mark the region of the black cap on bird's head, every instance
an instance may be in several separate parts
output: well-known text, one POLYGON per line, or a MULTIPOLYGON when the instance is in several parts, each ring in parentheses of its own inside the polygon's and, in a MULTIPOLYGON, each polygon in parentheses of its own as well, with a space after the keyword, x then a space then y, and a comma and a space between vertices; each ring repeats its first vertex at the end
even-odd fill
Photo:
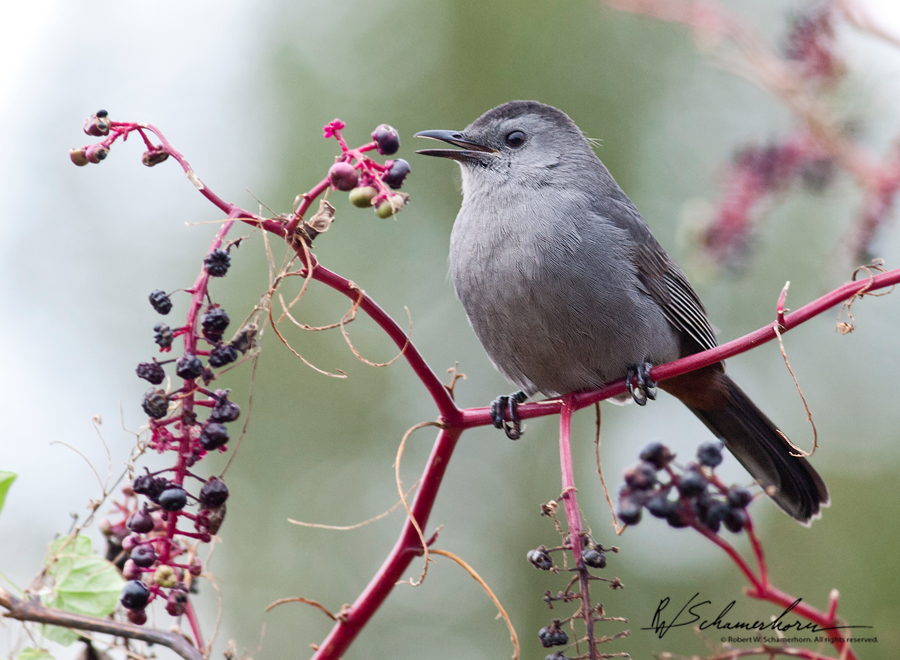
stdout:
POLYGON ((566 114, 556 108, 534 101, 512 101, 492 109, 484 114, 462 131, 444 130, 432 130, 419 132, 414 136, 444 141, 461 149, 423 149, 415 153, 453 159, 464 165, 492 166, 508 160, 524 164, 545 167, 564 153, 578 153, 591 152, 590 147, 578 128, 566 114))

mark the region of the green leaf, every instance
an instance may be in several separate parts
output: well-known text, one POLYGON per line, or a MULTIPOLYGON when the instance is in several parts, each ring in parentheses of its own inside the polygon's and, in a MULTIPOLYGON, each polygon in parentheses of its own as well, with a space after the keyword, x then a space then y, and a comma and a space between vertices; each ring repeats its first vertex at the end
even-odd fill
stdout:
POLYGON ((41 625, 43 637, 48 640, 67 647, 74 643, 79 639, 80 635, 74 631, 66 628, 49 625, 41 625))
POLYGON ((53 656, 43 649, 37 649, 28 647, 22 649, 18 655, 16 660, 54 660, 53 656))
POLYGON ((74 556, 88 556, 92 554, 92 544, 90 538, 81 535, 74 537, 70 535, 58 539, 52 542, 48 548, 48 553, 45 558, 44 565, 49 566, 58 559, 66 558, 70 558, 74 556))
MULTIPOLYGON (((68 536, 50 544, 45 562, 53 582, 50 592, 41 597, 46 606, 89 616, 103 617, 114 611, 125 582, 112 563, 93 553, 90 538, 80 535, 76 537, 68 536)), ((78 636, 65 629, 47 626, 44 633, 47 637, 60 643, 72 643, 78 636)))
POLYGON ((2 511, 8 489, 16 478, 17 474, 12 472, 4 471, 0 471, 0 511, 2 511))

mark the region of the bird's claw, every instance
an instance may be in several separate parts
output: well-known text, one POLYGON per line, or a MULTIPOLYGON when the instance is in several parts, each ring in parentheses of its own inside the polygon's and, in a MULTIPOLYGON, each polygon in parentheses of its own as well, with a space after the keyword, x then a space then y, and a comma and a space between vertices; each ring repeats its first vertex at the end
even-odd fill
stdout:
POLYGON ((510 440, 517 440, 522 436, 521 419, 518 414, 518 405, 527 399, 527 395, 523 391, 519 391, 509 395, 501 395, 491 403, 491 407, 490 412, 492 421, 495 427, 503 429, 510 440), (505 414, 508 408, 509 412, 509 422, 505 418, 505 414))
POLYGON ((653 365, 647 362, 640 364, 631 366, 627 368, 626 383, 628 392, 632 397, 636 404, 642 406, 646 405, 647 401, 656 399, 656 391, 657 383, 650 379, 649 372, 653 365))

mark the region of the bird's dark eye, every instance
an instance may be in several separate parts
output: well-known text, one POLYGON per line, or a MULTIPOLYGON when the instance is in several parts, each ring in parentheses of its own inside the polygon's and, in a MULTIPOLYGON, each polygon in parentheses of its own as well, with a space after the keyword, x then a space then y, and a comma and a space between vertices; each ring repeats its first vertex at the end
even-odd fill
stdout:
POLYGON ((525 134, 521 131, 516 130, 511 132, 506 136, 505 140, 507 145, 513 148, 517 148, 521 146, 525 143, 526 138, 525 134))

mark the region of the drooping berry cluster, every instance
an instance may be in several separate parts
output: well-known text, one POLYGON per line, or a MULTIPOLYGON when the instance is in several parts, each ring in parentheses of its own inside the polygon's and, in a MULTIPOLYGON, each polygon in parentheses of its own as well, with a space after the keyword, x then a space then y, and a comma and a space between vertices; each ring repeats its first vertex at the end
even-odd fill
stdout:
POLYGON ((798 180, 811 192, 821 192, 831 183, 835 174, 835 163, 808 134, 802 134, 785 140, 764 145, 755 144, 742 147, 735 152, 732 163, 726 175, 723 198, 702 238, 705 250, 719 263, 735 270, 745 263, 752 244, 757 210, 775 195, 785 192, 798 180))
POLYGON ((182 616, 188 605, 188 594, 194 590, 193 580, 202 573, 202 562, 193 554, 181 560, 188 550, 179 537, 193 537, 207 542, 217 530, 223 517, 228 490, 223 481, 213 477, 203 485, 197 498, 190 496, 183 487, 160 473, 137 476, 124 490, 125 504, 118 506, 123 518, 115 524, 108 519, 100 521, 100 528, 109 540, 110 550, 108 558, 116 563, 127 581, 123 589, 120 601, 132 623, 141 625, 147 621, 146 607, 155 599, 164 599, 166 612, 172 616, 182 616), (177 516, 184 516, 194 521, 197 533, 178 531, 172 519, 177 516), (196 515, 183 511, 195 499, 200 509, 196 515))
POLYGON ((838 56, 837 42, 834 23, 835 9, 832 3, 824 2, 817 5, 811 5, 794 15, 790 21, 790 28, 782 49, 785 57, 800 66, 804 81, 819 81, 827 85, 833 85, 845 72, 845 65, 838 56))
POLYGON ((653 516, 666 520, 670 526, 677 528, 690 526, 716 534, 722 526, 734 533, 740 532, 747 522, 746 507, 752 499, 750 492, 742 487, 725 487, 714 474, 714 470, 723 460, 721 442, 710 442, 699 446, 696 462, 690 462, 683 470, 674 464, 674 454, 662 443, 651 443, 640 452, 641 462, 624 472, 625 483, 620 491, 617 514, 624 524, 634 525, 640 522, 644 508, 653 516))
MULTIPOLYGON (((223 481, 213 477, 204 482, 196 498, 185 486, 186 477, 197 477, 187 471, 208 452, 224 449, 230 438, 227 425, 240 417, 240 407, 228 399, 228 389, 207 390, 204 386, 217 377, 214 370, 234 362, 254 346, 258 326, 248 323, 227 342, 224 338, 231 321, 226 311, 216 303, 202 304, 209 299, 208 278, 225 276, 231 263, 227 249, 216 247, 209 252, 203 262, 204 275, 198 279, 185 325, 172 330, 165 322, 154 325, 155 339, 161 353, 170 351, 175 337, 184 336, 185 352, 176 359, 140 363, 136 370, 138 376, 157 387, 166 380, 165 366, 174 362, 175 376, 184 382, 176 389, 156 387, 144 394, 142 408, 150 418, 148 446, 160 452, 173 451, 177 453, 176 467, 137 477, 127 490, 136 500, 134 505, 121 511, 128 514, 117 526, 105 520, 104 529, 128 559, 120 566, 127 581, 122 593, 121 603, 133 623, 142 624, 148 619, 144 609, 156 598, 164 599, 166 612, 173 616, 181 616, 189 605, 189 584, 201 571, 201 562, 192 554, 186 562, 177 560, 188 551, 184 538, 209 542, 222 523, 228 491, 223 481), (193 529, 189 531, 178 526, 182 519, 192 522, 193 529), (196 410, 204 408, 210 411, 203 420, 196 410)), ((175 308, 171 297, 165 291, 154 290, 148 298, 154 310, 166 316, 175 308)))
MULTIPOLYGON (((605 569, 607 565, 607 553, 620 551, 617 547, 606 548, 596 542, 589 533, 582 532, 580 536, 580 553, 575 553, 569 543, 551 548, 541 545, 525 554, 527 559, 536 569, 557 573, 571 572, 573 577, 564 591, 558 591, 555 596, 547 589, 542 600, 553 610, 555 603, 578 603, 577 611, 565 619, 554 618, 551 623, 538 631, 538 638, 544 648, 569 645, 569 636, 561 627, 571 624, 574 632, 576 621, 584 623, 586 636, 575 640, 574 644, 586 643, 595 647, 612 639, 627 635, 627 631, 610 635, 596 635, 594 626, 602 622, 625 620, 620 618, 607 617, 602 604, 591 602, 590 585, 593 581, 607 582, 612 589, 622 588, 621 581, 617 578, 610 579, 593 574, 589 569, 605 569), (551 553, 563 552, 562 568, 554 564, 551 553), (574 567, 566 566, 567 559, 578 557, 574 567), (579 588, 573 589, 577 584, 579 588)), ((542 514, 552 517, 556 523, 557 530, 561 529, 555 515, 556 501, 542 506, 542 514)), ((546 656, 546 660, 567 660, 562 649, 546 656)), ((608 657, 600 653, 599 657, 608 657)))
POLYGON ((108 157, 111 145, 121 137, 125 138, 132 131, 137 131, 143 139, 147 149, 142 156, 142 163, 148 167, 152 167, 163 162, 168 159, 169 153, 165 147, 152 144, 147 136, 144 125, 136 123, 118 122, 111 121, 107 110, 99 110, 86 119, 83 126, 84 133, 93 137, 103 137, 104 139, 97 143, 71 149, 69 155, 72 162, 79 167, 99 163, 108 157))
POLYGON ((398 158, 379 163, 363 155, 367 151, 377 150, 380 155, 394 155, 400 148, 400 138, 397 130, 386 124, 379 125, 372 134, 372 141, 356 149, 348 148, 341 134, 345 124, 336 118, 324 127, 325 138, 336 137, 343 151, 329 171, 329 181, 335 190, 349 192, 349 199, 353 205, 361 208, 374 207, 377 217, 385 218, 395 215, 408 201, 408 194, 392 192, 401 188, 410 170, 410 165, 406 160, 398 158))

